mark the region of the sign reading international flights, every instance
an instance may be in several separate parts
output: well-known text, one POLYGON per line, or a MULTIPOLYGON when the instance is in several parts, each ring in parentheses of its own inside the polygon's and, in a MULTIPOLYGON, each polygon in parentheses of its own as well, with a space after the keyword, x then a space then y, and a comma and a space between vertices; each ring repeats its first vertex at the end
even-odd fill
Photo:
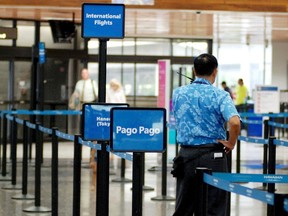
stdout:
POLYGON ((127 107, 128 105, 129 104, 125 104, 93 103, 84 103, 83 106, 82 130, 83 140, 92 141, 109 141, 110 139, 110 111, 112 107, 127 107))
POLYGON ((124 4, 96 4, 84 3, 82 6, 82 37, 85 38, 124 38, 125 28, 124 29, 125 19, 125 9, 124 4))
POLYGON ((111 149, 116 152, 163 152, 166 148, 166 141, 167 137, 166 126, 166 109, 162 108, 122 108, 116 107, 111 109, 111 127, 110 138, 111 149))

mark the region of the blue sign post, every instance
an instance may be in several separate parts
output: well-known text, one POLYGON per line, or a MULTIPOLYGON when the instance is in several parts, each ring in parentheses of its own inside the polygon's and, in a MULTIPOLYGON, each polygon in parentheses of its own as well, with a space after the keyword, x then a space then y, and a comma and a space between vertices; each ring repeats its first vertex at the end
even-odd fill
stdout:
POLYGON ((144 152, 162 152, 166 150, 167 141, 166 118, 166 110, 163 108, 124 108, 116 107, 111 109, 110 115, 111 113, 110 142, 112 151, 124 151, 133 152, 133 183, 132 190, 133 188, 132 199, 132 216, 142 215, 142 203, 144 179, 144 152))
MULTIPOLYGON (((106 97, 106 74, 107 52, 107 41, 111 38, 124 38, 125 8, 123 4, 96 4, 84 3, 82 6, 82 37, 90 39, 91 38, 99 38, 99 73, 98 83, 99 81, 98 98, 100 103, 105 103, 106 97)), ((108 141, 98 141, 101 145, 101 151, 98 151, 97 164, 97 192, 96 207, 96 216, 109 216, 109 154, 106 150, 107 145, 109 144, 108 141)))

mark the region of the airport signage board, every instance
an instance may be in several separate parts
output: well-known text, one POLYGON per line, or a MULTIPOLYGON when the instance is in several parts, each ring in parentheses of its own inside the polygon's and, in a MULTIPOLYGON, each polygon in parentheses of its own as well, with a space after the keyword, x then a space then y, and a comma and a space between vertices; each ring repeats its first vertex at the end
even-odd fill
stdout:
POLYGON ((262 85, 258 85, 257 87, 256 85, 256 90, 254 93, 254 112, 257 113, 279 113, 280 111, 280 92, 278 87, 276 86, 262 85))
POLYGON ((128 104, 99 103, 85 103, 83 104, 82 113, 82 130, 83 140, 90 141, 109 141, 110 139, 110 111, 112 107, 128 107, 128 104))
POLYGON ((120 38, 124 38, 125 30, 125 9, 124 4, 103 4, 83 3, 82 6, 82 37, 85 38, 120 38))
POLYGON ((162 108, 121 108, 117 107, 111 109, 111 128, 110 126, 111 132, 110 131, 111 138, 110 143, 112 151, 119 152, 162 152, 166 150, 166 141, 167 137, 166 126, 166 109, 162 108))

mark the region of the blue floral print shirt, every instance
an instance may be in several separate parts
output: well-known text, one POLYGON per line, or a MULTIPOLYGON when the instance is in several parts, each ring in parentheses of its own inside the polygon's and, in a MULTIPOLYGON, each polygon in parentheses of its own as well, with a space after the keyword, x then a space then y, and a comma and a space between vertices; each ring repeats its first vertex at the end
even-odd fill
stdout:
POLYGON ((226 132, 224 127, 224 123, 234 116, 239 116, 234 104, 229 94, 223 90, 215 87, 207 80, 202 78, 196 78, 194 82, 188 85, 179 87, 174 90, 172 98, 173 110, 176 122, 177 138, 177 143, 185 145, 199 145, 203 144, 216 143, 218 139, 222 140, 226 140, 226 132))

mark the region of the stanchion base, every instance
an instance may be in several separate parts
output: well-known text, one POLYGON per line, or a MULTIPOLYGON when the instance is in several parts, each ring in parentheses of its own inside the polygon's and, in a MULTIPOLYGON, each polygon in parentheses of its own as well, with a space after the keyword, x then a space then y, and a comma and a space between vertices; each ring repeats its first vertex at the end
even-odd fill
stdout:
POLYGON ((3 186, 2 189, 9 190, 21 190, 22 189, 22 185, 5 185, 7 186, 3 186))
MULTIPOLYGON (((153 189, 152 187, 143 185, 142 190, 145 191, 154 191, 154 187, 153 189)), ((133 187, 130 189, 133 190, 133 187)))
MULTIPOLYGON (((150 171, 152 172, 153 171, 162 171, 162 167, 158 166, 154 166, 149 169, 147 170, 150 171)), ((172 170, 172 166, 167 166, 166 170, 168 171, 172 170)))
POLYGON ((12 181, 11 176, 0 176, 0 181, 11 181, 11 179, 12 181))
POLYGON ((119 178, 117 179, 113 179, 112 182, 123 183, 129 183, 133 181, 131 179, 123 178, 119 178))
POLYGON ((143 185, 143 191, 153 191, 154 189, 155 188, 151 188, 153 187, 143 185))
POLYGON ((160 196, 152 197, 151 200, 156 201, 175 201, 176 199, 174 197, 161 195, 160 196))
POLYGON ((35 213, 39 212, 40 213, 51 212, 51 209, 47 208, 48 207, 38 206, 33 206, 29 207, 25 209, 23 209, 24 212, 28 212, 35 213))
POLYGON ((112 170, 109 170, 109 175, 116 175, 116 172, 112 170))
POLYGON ((154 166, 150 168, 149 167, 148 171, 161 171, 162 169, 162 168, 158 166, 154 166))
POLYGON ((36 198, 34 196, 27 194, 20 194, 13 196, 12 199, 19 200, 33 200, 36 198))

